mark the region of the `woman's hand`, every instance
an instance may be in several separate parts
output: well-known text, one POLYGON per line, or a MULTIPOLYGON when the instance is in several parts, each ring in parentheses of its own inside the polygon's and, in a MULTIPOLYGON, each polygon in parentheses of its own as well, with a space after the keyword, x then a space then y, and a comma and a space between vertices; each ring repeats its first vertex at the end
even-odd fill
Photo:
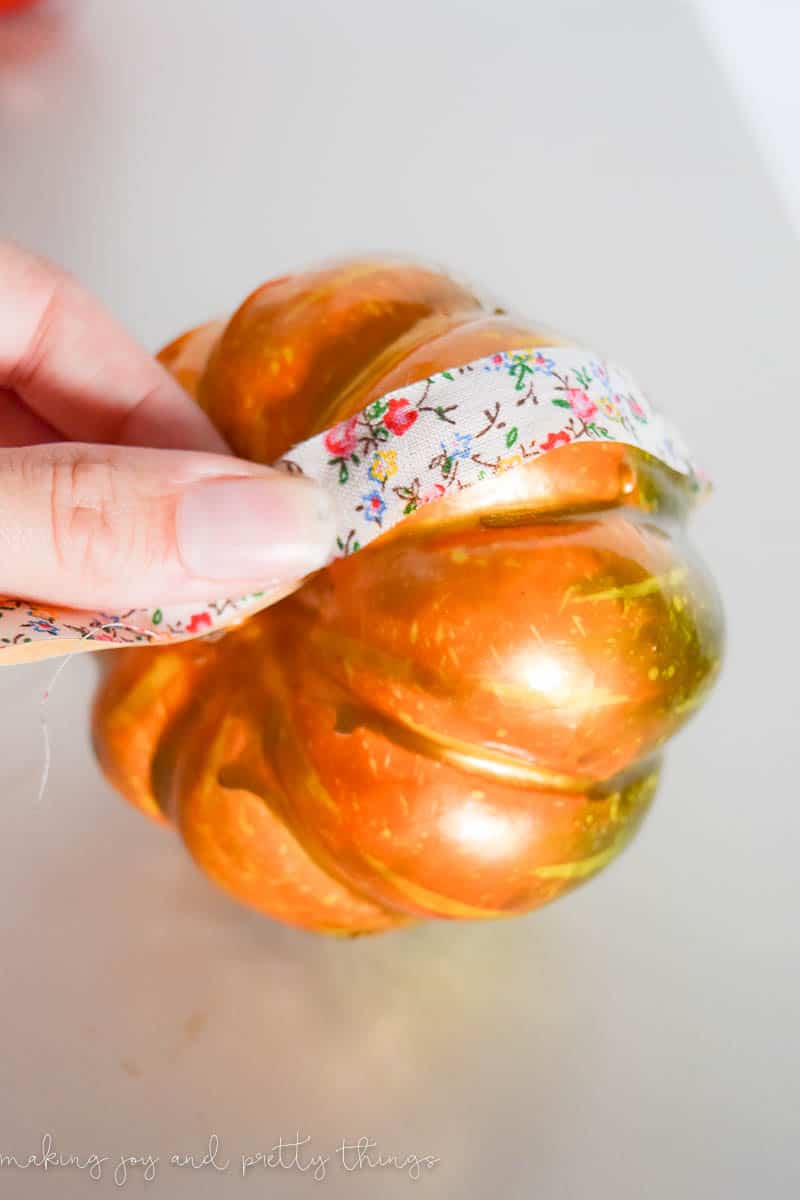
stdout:
POLYGON ((325 494, 313 483, 234 458, 204 414, 155 360, 136 344, 88 294, 58 269, 14 246, 0 242, 0 593, 69 607, 110 610, 274 589, 277 598, 330 558, 333 548, 333 520, 325 494))

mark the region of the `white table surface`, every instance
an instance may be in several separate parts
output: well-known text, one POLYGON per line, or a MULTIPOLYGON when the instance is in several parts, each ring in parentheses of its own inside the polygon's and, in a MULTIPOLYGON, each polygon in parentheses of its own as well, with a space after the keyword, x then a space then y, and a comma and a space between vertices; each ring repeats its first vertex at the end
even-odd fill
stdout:
MULTIPOLYGON (((678 422, 718 483, 716 495, 695 520, 695 540, 719 577, 731 629, 726 671, 713 700, 673 746, 657 805, 633 848, 597 882, 535 915, 500 925, 437 925, 343 945, 275 926, 240 908, 206 884, 174 838, 127 809, 98 776, 87 739, 87 709, 97 669, 89 657, 68 662, 47 706, 54 765, 44 800, 35 803, 42 749, 39 701, 53 664, 1 670, 0 1152, 25 1158, 49 1131, 61 1153, 110 1155, 97 1184, 80 1171, 0 1168, 0 1195, 66 1198, 117 1193, 112 1171, 120 1154, 162 1157, 149 1193, 173 1197, 266 1196, 501 1198, 505 1200, 728 1200, 795 1197, 800 1186, 798 1056, 798 488, 797 243, 743 111, 690 8, 668 0, 403 0, 225 0, 76 0, 0 30, 0 230, 72 268, 152 348, 195 321, 230 308, 266 276, 350 250, 390 248, 438 260, 628 363, 678 422), (400 1170, 344 1172, 334 1153, 342 1138, 372 1137, 383 1154, 434 1154, 441 1162, 416 1183, 400 1170), (296 1168, 238 1174, 239 1161, 296 1134, 312 1139, 304 1153, 333 1154, 322 1183, 296 1168), (216 1133, 228 1171, 170 1167, 171 1153, 202 1152, 216 1133)), ((122 1192, 146 1191, 137 1167, 122 1192)))

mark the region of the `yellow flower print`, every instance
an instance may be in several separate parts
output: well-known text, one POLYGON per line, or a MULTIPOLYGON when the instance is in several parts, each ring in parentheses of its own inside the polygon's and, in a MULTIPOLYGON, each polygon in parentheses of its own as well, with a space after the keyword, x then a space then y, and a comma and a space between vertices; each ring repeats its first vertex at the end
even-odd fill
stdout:
POLYGON ((620 420, 620 411, 616 402, 608 396, 603 396, 598 400, 598 404, 603 413, 611 419, 620 420))
POLYGON ((371 479, 378 483, 382 484, 386 483, 389 479, 397 473, 396 451, 392 450, 384 450, 375 454, 369 470, 369 475, 371 479))
POLYGON ((497 463, 497 472, 502 473, 511 469, 522 465, 523 461, 521 454, 516 454, 500 458, 497 463))

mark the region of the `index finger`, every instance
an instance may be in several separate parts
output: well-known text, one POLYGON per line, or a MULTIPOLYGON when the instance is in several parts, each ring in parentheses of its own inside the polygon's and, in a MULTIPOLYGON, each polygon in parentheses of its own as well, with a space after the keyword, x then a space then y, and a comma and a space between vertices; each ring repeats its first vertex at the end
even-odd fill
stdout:
POLYGON ((164 369, 72 278, 48 262, 4 242, 0 246, 0 386, 13 390, 33 412, 66 438, 99 443, 224 452, 229 448, 203 412, 164 369))

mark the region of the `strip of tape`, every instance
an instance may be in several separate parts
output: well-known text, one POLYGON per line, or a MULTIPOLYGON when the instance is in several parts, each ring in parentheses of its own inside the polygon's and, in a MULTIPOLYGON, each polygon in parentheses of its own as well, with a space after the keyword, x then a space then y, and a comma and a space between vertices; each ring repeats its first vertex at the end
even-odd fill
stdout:
MULTIPOLYGON (((627 371, 585 350, 570 347, 534 348, 500 353, 444 371, 382 397, 346 421, 296 446, 275 465, 287 471, 301 472, 322 484, 333 498, 337 517, 339 557, 357 552, 422 505, 525 464, 550 451, 578 441, 617 442, 640 448, 694 481, 699 478, 679 435, 661 416, 627 371)), ((0 662, 21 657, 8 651, 43 642, 53 644, 30 658, 68 652, 77 640, 120 645, 166 643, 211 634, 263 607, 269 598, 264 591, 245 596, 211 601, 204 605, 133 608, 118 613, 74 611, 0 596, 0 662)))

